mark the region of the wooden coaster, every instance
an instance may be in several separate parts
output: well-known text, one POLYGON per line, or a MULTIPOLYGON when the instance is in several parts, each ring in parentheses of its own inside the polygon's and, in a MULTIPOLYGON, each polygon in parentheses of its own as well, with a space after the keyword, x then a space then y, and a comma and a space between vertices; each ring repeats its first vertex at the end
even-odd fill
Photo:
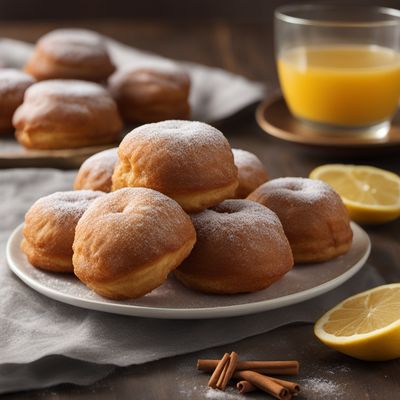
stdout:
POLYGON ((343 134, 339 135, 336 131, 326 132, 321 135, 321 130, 316 126, 302 122, 294 117, 289 110, 283 97, 279 95, 270 99, 265 100, 257 107, 256 114, 256 119, 259 125, 266 133, 283 140, 305 145, 321 147, 336 147, 357 149, 380 148, 400 146, 400 113, 397 113, 392 123, 390 130, 386 136, 382 138, 373 138, 360 135, 343 134))

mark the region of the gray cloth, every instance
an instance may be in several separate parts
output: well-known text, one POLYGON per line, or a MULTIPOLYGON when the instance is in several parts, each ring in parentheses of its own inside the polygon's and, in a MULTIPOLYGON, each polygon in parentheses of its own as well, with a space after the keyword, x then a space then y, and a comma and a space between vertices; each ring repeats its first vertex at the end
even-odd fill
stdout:
POLYGON ((288 323, 299 322, 311 322, 339 301, 356 292, 381 284, 383 280, 373 272, 373 268, 365 267, 353 278, 339 288, 315 299, 297 305, 250 316, 211 320, 156 320, 115 315, 82 309, 56 302, 37 293, 19 280, 7 267, 4 250, 7 239, 14 228, 23 221, 24 213, 37 198, 55 191, 70 189, 75 173, 46 169, 0 170, 0 225, 0 393, 46 387, 62 382, 88 384, 105 376, 116 366, 139 364, 232 342, 270 330, 288 323))

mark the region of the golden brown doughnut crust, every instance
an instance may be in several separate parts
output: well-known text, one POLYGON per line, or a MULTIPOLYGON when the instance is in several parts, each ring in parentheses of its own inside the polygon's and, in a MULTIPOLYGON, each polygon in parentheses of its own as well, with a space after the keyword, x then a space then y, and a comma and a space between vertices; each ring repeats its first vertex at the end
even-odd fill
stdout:
POLYGON ((30 263, 35 267, 55 272, 73 272, 72 259, 72 248, 75 232, 75 228, 80 218, 93 200, 103 195, 102 192, 86 191, 77 191, 57 192, 45 197, 41 198, 35 202, 26 214, 23 232, 24 237, 21 244, 21 249, 27 256, 30 263))
POLYGON ((248 196, 248 199, 260 203, 274 211, 280 219, 291 246, 295 263, 322 262, 336 257, 348 251, 352 242, 352 233, 348 213, 339 195, 327 184, 321 181, 302 178, 295 178, 291 177, 272 180, 262 185, 248 196))
POLYGON ((97 190, 104 192, 110 192, 112 187, 112 176, 116 162, 117 162, 118 158, 117 152, 118 148, 114 148, 105 150, 95 154, 84 161, 81 166, 75 179, 74 186, 75 191, 84 189, 97 190))
POLYGON ((118 151, 119 159, 113 175, 113 191, 125 187, 147 187, 161 192, 174 199, 188 212, 195 212, 215 205, 227 198, 232 197, 238 184, 236 166, 234 165, 232 152, 229 143, 220 131, 205 123, 189 121, 170 120, 141 126, 135 129, 126 136, 121 143, 118 151))
POLYGON ((110 77, 109 84, 109 90, 117 102, 120 112, 125 120, 132 123, 148 123, 171 119, 188 119, 190 115, 190 106, 188 101, 190 86, 190 78, 186 73, 177 69, 165 69, 143 68, 132 67, 119 70, 110 77))
POLYGON ((16 111, 13 118, 13 123, 16 129, 17 140, 25 147, 35 149, 59 149, 74 148, 112 143, 118 140, 122 127, 122 123, 115 102, 105 89, 99 85, 91 82, 68 80, 50 80, 33 84, 25 93, 24 102, 16 111))
POLYGON ((22 103, 26 89, 34 83, 34 78, 20 70, 5 68, 0 70, 0 133, 11 131, 13 127, 12 122, 12 118, 15 111, 22 103))
POLYGON ((191 216, 197 235, 197 241, 192 252, 189 256, 175 272, 176 277, 188 287, 207 293, 228 294, 257 291, 267 287, 287 273, 293 267, 293 259, 290 247, 278 217, 270 210, 255 203, 245 200, 226 200, 214 208, 191 216))
POLYGON ((144 188, 127 188, 105 195, 93 203, 85 213, 77 226, 73 247, 74 251, 73 261, 75 273, 80 280, 97 293, 105 297, 117 299, 140 297, 161 285, 167 277, 168 273, 175 269, 190 252, 196 240, 196 234, 190 218, 175 201, 153 190, 144 188))
POLYGON ((238 173, 239 185, 236 191, 235 198, 245 198, 253 191, 268 180, 268 175, 264 166, 256 155, 250 152, 240 149, 232 149, 235 164, 238 169, 238 173))
POLYGON ((89 30, 69 29, 59 29, 48 33, 40 38, 30 59, 24 69, 38 80, 57 79, 78 79, 99 82, 103 82, 112 74, 115 69, 108 53, 104 39, 98 34, 89 30))

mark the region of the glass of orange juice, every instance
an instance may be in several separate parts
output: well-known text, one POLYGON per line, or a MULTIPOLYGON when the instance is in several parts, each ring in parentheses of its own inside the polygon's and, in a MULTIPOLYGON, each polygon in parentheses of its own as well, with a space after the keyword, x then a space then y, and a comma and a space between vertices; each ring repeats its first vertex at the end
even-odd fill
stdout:
POLYGON ((334 131, 340 134, 353 134, 383 137, 389 131, 391 119, 397 110, 400 93, 400 11, 383 7, 324 5, 303 5, 282 6, 275 11, 275 35, 278 73, 282 91, 288 106, 293 115, 303 121, 319 126, 321 133, 334 131))

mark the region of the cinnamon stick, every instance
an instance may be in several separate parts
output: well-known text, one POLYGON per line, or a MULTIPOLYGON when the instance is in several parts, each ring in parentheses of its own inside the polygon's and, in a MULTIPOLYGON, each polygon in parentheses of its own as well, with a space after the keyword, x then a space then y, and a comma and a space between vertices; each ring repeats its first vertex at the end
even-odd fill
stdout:
POLYGON ((257 390, 257 389, 258 388, 248 381, 244 380, 240 381, 236 384, 236 387, 241 394, 243 394, 257 390))
POLYGON ((295 395, 299 394, 300 390, 300 386, 297 383, 280 379, 273 377, 268 377, 277 383, 288 389, 291 393, 291 394, 295 395))
MULTIPOLYGON (((299 372, 299 365, 298 361, 290 361, 237 361, 236 371, 245 370, 249 370, 258 372, 263 374, 274 375, 297 375, 299 372)), ((206 372, 212 372, 216 367, 219 360, 199 359, 197 363, 197 369, 206 372)))
POLYGON ((221 387, 225 376, 228 368, 229 362, 230 357, 228 357, 228 359, 223 368, 216 384, 216 388, 220 389, 221 387))
POLYGON ((234 378, 243 379, 249 382, 253 385, 280 400, 289 400, 293 397, 289 390, 273 380, 269 377, 263 375, 253 371, 239 371, 234 374, 234 378))
POLYGON ((211 376, 207 385, 213 388, 216 388, 217 383, 223 369, 226 363, 228 362, 229 358, 229 354, 225 353, 223 357, 216 363, 214 371, 211 376))
POLYGON ((222 377, 222 381, 220 385, 217 382, 217 388, 218 388, 224 391, 226 388, 234 373, 235 372, 238 359, 238 356, 236 352, 231 352, 228 363, 227 362, 227 367, 221 375, 222 377))

